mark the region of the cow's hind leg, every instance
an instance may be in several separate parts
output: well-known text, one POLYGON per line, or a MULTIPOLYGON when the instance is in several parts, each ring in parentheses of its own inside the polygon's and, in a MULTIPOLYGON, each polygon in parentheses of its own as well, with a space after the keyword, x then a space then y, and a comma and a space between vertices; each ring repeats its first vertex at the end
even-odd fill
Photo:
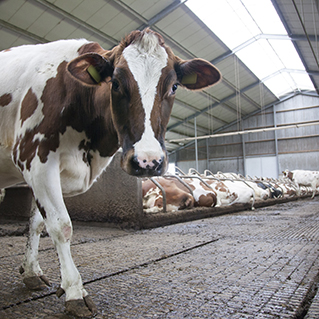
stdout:
POLYGON ((44 222, 42 217, 33 198, 32 202, 30 222, 29 229, 29 234, 27 244, 26 251, 23 263, 20 268, 20 272, 23 277, 23 281, 27 288, 31 290, 39 290, 43 289, 47 286, 51 286, 49 280, 44 276, 42 271, 39 265, 38 258, 38 250, 40 235, 42 231, 44 226, 44 222))

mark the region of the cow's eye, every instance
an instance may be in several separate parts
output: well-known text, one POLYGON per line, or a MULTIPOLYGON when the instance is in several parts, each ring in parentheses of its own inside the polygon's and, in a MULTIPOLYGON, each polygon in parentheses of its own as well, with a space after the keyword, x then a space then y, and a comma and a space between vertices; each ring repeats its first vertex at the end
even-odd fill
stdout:
POLYGON ((120 85, 118 81, 117 80, 113 80, 112 83, 112 89, 114 92, 118 92, 119 91, 120 85))
POLYGON ((172 94, 176 94, 175 93, 178 87, 178 84, 174 84, 172 87, 172 94))

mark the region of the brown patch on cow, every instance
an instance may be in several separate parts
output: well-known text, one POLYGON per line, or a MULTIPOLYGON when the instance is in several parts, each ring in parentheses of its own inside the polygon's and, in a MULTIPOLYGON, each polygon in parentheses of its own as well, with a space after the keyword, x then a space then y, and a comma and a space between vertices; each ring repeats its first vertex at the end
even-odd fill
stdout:
POLYGON ((21 126, 22 126, 25 120, 26 120, 33 115, 38 105, 38 100, 35 94, 32 90, 32 88, 30 88, 24 98, 21 105, 20 120, 21 118, 21 126))
POLYGON ((119 142, 122 146, 124 154, 128 154, 128 150, 132 149, 134 144, 139 140, 140 140, 144 131, 144 122, 145 114, 142 103, 137 84, 132 74, 128 71, 128 66, 126 61, 123 57, 119 62, 114 72, 112 80, 114 85, 118 85, 118 90, 112 89, 112 102, 111 109, 115 127, 118 133, 119 142))
POLYGON ((293 173, 289 171, 287 175, 287 177, 291 180, 293 180, 293 173))
POLYGON ((217 196, 212 193, 211 193, 204 195, 200 195, 198 202, 196 206, 207 207, 212 207, 216 205, 217 201, 217 196))
POLYGON ((9 93, 5 93, 7 94, 2 94, 4 95, 0 96, 0 106, 3 107, 4 107, 11 103, 12 99, 12 95, 9 93))
POLYGON ((217 189, 221 192, 227 192, 227 190, 224 183, 220 182, 219 181, 216 185, 216 189, 217 189))
POLYGON ((85 44, 78 49, 79 56, 80 55, 82 55, 88 53, 94 52, 100 54, 102 54, 106 51, 96 42, 93 42, 85 44))
MULTIPOLYGON (((63 135, 66 131, 67 127, 70 127, 78 132, 85 132, 88 140, 86 147, 87 151, 86 160, 90 163, 89 149, 93 151, 99 150, 100 156, 110 156, 114 154, 118 148, 118 143, 117 136, 112 121, 109 105, 110 96, 107 82, 96 88, 85 86, 73 79, 66 72, 67 61, 63 61, 58 67, 56 77, 48 79, 42 93, 41 100, 43 104, 42 112, 44 116, 41 122, 26 131, 24 135, 19 137, 14 147, 15 161, 22 170, 23 166, 22 163, 26 161, 25 168, 31 170, 31 163, 34 157, 37 155, 42 163, 46 163, 50 152, 55 152, 60 144, 60 134, 63 135), (40 138, 34 138, 36 134, 40 134, 40 138)), ((29 101, 34 101, 34 96, 30 93, 28 97, 29 101)), ((26 116, 31 113, 31 110, 25 112, 26 116)))
POLYGON ((46 216, 46 212, 44 208, 37 199, 36 201, 35 201, 38 208, 43 218, 45 219, 47 215, 46 216))
POLYGON ((19 166, 19 167, 22 172, 25 168, 29 171, 31 167, 31 163, 36 154, 37 148, 39 145, 39 141, 38 139, 34 141, 33 140, 34 134, 34 130, 27 130, 24 136, 19 138, 16 142, 14 147, 13 154, 13 159, 15 164, 19 166), (26 162, 24 167, 23 161, 24 162, 26 162))

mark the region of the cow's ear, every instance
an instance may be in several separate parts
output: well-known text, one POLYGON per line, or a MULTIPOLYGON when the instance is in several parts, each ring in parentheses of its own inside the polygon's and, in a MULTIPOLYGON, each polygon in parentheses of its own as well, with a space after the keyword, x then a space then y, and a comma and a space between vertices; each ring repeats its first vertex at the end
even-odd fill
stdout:
POLYGON ((82 82, 86 84, 97 85, 108 77, 112 76, 113 72, 113 68, 109 62, 109 61, 100 55, 96 53, 88 53, 80 56, 74 59, 68 63, 67 68, 71 75, 82 82))
POLYGON ((217 83, 221 80, 221 74, 219 70, 213 65, 209 62, 205 60, 201 59, 194 59, 185 61, 177 58, 177 62, 175 65, 175 69, 180 84, 188 89, 193 90, 199 90, 213 85, 217 83))

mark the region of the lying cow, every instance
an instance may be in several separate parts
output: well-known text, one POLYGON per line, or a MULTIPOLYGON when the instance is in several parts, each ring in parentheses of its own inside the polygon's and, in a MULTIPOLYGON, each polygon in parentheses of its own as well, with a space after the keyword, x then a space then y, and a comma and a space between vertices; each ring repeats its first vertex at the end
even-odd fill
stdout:
POLYGON ((210 63, 202 59, 182 60, 173 54, 160 35, 146 28, 143 32, 134 31, 110 51, 102 49, 100 45, 86 40, 63 40, 45 44, 27 45, 0 52, 0 189, 24 181, 32 188, 34 200, 32 206, 29 237, 24 261, 21 270, 25 284, 30 288, 37 289, 48 283, 43 274, 38 262, 38 246, 40 230, 45 225, 57 249, 61 271, 61 285, 57 295, 66 294, 66 310, 75 316, 90 316, 96 312, 96 308, 83 286, 81 277, 71 257, 70 246, 72 234, 72 225, 62 197, 76 195, 88 190, 104 170, 120 146, 123 151, 121 166, 129 174, 140 176, 162 175, 167 169, 167 158, 164 142, 165 131, 170 115, 177 87, 181 86, 191 90, 199 90, 217 83, 221 77, 219 71, 210 63))
POLYGON ((217 202, 217 195, 215 191, 208 184, 208 187, 206 181, 201 180, 194 177, 192 178, 185 178, 184 181, 191 187, 193 191, 193 195, 195 202, 195 206, 206 207, 212 207, 216 206, 217 202))
POLYGON ((300 186, 310 186, 312 190, 312 199, 315 196, 317 187, 319 187, 319 171, 299 170, 294 170, 292 171, 287 170, 283 171, 284 176, 289 178, 291 180, 296 183, 300 190, 300 186))
MULTIPOLYGON (((188 189, 176 179, 160 177, 154 177, 153 180, 160 185, 163 189, 165 193, 166 197, 166 211, 173 211, 186 209, 194 207, 194 199, 192 195, 188 189)), ((150 179, 142 180, 143 205, 144 212, 151 212, 153 213, 157 212, 162 211, 164 206, 163 201, 163 194, 161 189, 150 179)))

